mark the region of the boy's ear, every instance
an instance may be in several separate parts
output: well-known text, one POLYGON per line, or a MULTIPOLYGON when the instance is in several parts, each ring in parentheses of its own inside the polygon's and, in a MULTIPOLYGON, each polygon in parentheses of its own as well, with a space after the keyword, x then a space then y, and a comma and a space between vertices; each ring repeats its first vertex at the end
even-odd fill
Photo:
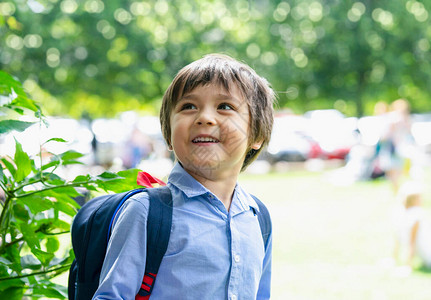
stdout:
POLYGON ((260 149, 263 143, 263 141, 257 141, 259 142, 255 142, 251 144, 251 149, 258 150, 260 149))

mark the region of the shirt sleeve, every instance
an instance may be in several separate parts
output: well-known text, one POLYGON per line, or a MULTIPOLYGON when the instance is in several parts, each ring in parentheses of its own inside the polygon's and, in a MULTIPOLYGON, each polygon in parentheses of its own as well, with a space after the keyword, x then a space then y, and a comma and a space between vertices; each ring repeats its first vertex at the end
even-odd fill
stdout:
POLYGON ((147 193, 140 193, 136 200, 135 196, 128 200, 123 206, 114 225, 111 237, 109 241, 105 257, 100 276, 99 286, 93 298, 94 300, 109 299, 134 299, 140 288, 145 271, 146 257, 146 243, 147 237, 146 226, 148 213, 149 201, 147 193))
POLYGON ((270 235, 268 238, 268 243, 263 262, 263 266, 261 279, 259 285, 257 296, 256 300, 261 300, 270 299, 271 278, 272 258, 272 231, 270 235))

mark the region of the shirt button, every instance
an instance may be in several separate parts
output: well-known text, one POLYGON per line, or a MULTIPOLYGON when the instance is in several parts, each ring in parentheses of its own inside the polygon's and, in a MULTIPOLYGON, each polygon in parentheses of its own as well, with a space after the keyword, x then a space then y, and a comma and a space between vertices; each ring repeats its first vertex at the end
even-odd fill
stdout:
POLYGON ((236 263, 237 261, 237 263, 240 262, 240 255, 235 255, 234 259, 236 263))
POLYGON ((237 296, 235 295, 231 295, 230 299, 233 300, 237 300, 237 296))

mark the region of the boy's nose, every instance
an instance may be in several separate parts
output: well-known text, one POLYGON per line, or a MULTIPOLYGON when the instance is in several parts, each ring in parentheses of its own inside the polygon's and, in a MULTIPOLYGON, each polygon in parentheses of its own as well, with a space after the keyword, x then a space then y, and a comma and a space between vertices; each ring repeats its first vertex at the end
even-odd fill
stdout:
POLYGON ((214 125, 216 122, 215 118, 213 114, 207 111, 202 111, 198 116, 195 123, 198 125, 204 125, 202 124, 210 125, 214 125))

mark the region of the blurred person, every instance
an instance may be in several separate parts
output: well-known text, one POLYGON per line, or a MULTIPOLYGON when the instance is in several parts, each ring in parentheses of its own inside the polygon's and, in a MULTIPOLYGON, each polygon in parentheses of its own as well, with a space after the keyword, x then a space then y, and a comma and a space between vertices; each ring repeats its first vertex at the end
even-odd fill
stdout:
POLYGON ((431 223, 429 217, 423 207, 423 186, 416 182, 405 182, 400 188, 398 196, 402 207, 396 218, 396 240, 394 253, 395 259, 403 263, 407 263, 408 266, 413 267, 415 257, 419 258, 422 264, 427 268, 431 268, 431 223))
POLYGON ((411 134, 410 113, 410 106, 406 99, 399 99, 392 102, 389 107, 389 111, 384 113, 381 106, 381 102, 377 102, 375 111, 382 117, 383 127, 380 137, 376 145, 375 154, 375 159, 376 163, 374 177, 379 177, 376 175, 383 175, 390 180, 394 194, 398 192, 399 187, 404 171, 408 171, 409 167, 409 147, 412 143, 413 139, 411 134))
POLYGON ((388 103, 387 103, 383 101, 379 101, 375 103, 374 108, 374 115, 377 116, 384 116, 389 111, 389 107, 388 103))
POLYGON ((388 112, 389 106, 386 102, 378 101, 374 106, 374 117, 367 117, 357 122, 356 136, 357 142, 352 147, 346 159, 346 165, 332 173, 332 182, 336 184, 350 184, 356 181, 373 179, 384 176, 384 173, 379 164, 378 158, 380 147, 378 143, 381 135, 379 132, 385 127, 386 115, 388 112))
POLYGON ((137 167, 142 160, 148 157, 153 150, 152 142, 150 138, 136 126, 134 126, 129 139, 125 144, 125 148, 123 152, 123 163, 125 168, 133 168, 137 167))

